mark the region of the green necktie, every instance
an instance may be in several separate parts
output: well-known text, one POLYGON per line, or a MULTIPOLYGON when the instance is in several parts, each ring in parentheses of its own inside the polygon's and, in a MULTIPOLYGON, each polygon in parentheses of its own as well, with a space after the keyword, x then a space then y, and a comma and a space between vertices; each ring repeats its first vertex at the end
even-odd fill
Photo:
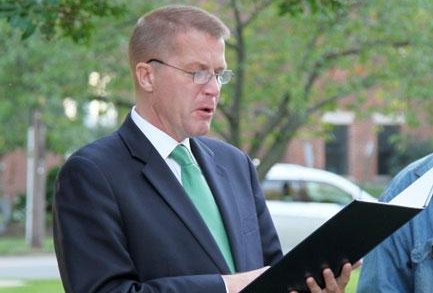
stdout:
POLYGON ((169 156, 181 166, 181 177, 182 185, 202 217, 218 245, 232 273, 235 272, 235 267, 228 239, 222 219, 212 193, 197 164, 193 160, 187 148, 183 145, 178 145, 169 156))

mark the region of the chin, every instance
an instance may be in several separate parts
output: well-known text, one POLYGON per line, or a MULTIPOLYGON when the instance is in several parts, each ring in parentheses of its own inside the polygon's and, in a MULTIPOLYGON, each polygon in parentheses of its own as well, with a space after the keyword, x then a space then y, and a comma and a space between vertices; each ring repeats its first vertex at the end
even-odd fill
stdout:
POLYGON ((203 136, 208 134, 210 130, 210 125, 205 126, 207 127, 203 127, 197 128, 191 132, 191 137, 196 136, 203 136))

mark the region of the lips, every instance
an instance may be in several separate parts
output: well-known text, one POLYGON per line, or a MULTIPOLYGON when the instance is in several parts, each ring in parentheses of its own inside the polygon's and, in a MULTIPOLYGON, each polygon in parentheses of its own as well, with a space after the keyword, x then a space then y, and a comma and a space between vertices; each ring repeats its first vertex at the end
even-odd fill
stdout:
POLYGON ((202 107, 204 108, 200 108, 200 110, 208 113, 212 113, 213 111, 213 107, 202 107))
POLYGON ((198 109, 196 110, 202 111, 208 113, 213 113, 214 111, 214 106, 212 105, 205 105, 198 107, 198 109))
POLYGON ((204 116, 208 118, 208 117, 212 117, 212 116, 214 112, 214 107, 212 106, 203 106, 199 108, 197 108, 197 112, 202 116, 204 116))

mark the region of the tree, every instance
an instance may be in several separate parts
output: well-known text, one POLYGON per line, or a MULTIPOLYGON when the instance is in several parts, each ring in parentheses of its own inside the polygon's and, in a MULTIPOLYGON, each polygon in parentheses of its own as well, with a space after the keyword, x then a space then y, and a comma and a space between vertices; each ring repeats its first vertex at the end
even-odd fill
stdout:
POLYGON ((48 43, 36 35, 32 38, 31 42, 22 42, 19 34, 3 25, 0 40, 2 52, 6 52, 0 60, 1 67, 9 69, 0 72, 0 84, 5 85, 0 88, 1 120, 0 131, 0 154, 19 146, 25 146, 27 128, 29 124, 31 109, 39 108, 42 112, 44 122, 47 126, 49 140, 53 139, 54 144, 50 142, 48 146, 50 150, 65 152, 68 145, 74 145, 73 141, 77 141, 82 135, 89 135, 84 131, 78 132, 72 131, 74 124, 78 124, 81 129, 83 117, 79 110, 76 117, 71 119, 66 116, 63 107, 63 100, 68 97, 77 96, 76 102, 82 101, 88 90, 86 72, 92 70, 88 67, 93 63, 88 57, 84 48, 76 47, 75 50, 63 51, 66 46, 74 46, 72 42, 67 40, 60 40, 54 43, 48 43), (90 65, 84 64, 85 59, 90 65), (64 138, 58 141, 59 136, 64 138), (65 130, 71 128, 69 132, 65 130))
MULTIPOLYGON (((122 4, 97 3, 101 1, 71 1, 10 1, 0 4, 0 17, 7 15, 4 22, 0 20, 0 49, 2 53, 0 65, 9 70, 0 72, 0 131, 0 156, 13 148, 25 146, 26 133, 30 118, 30 109, 41 108, 44 122, 47 126, 48 141, 47 146, 48 150, 60 153, 69 153, 84 143, 108 132, 113 129, 115 125, 88 128, 83 126, 86 122, 89 102, 105 91, 105 80, 110 79, 111 70, 116 70, 120 68, 119 72, 124 74, 127 63, 124 56, 117 54, 102 59, 99 52, 112 52, 116 50, 122 53, 118 48, 125 38, 115 30, 123 30, 133 23, 123 23, 107 26, 111 22, 117 22, 122 4), (100 73, 100 80, 93 85, 88 84, 91 72, 100 73), (63 10, 67 10, 69 22, 53 17, 64 18, 63 10), (48 31, 43 28, 50 25, 50 18, 56 24, 48 31), (66 115, 65 107, 70 107, 69 115, 66 115), (107 29, 102 30, 98 27, 104 25, 107 29), (91 17, 92 13, 98 17, 91 17)), ((122 94, 129 95, 130 91, 124 90, 122 94)))
POLYGON ((0 18, 5 18, 11 26, 21 31, 23 39, 26 39, 39 30, 46 38, 50 39, 59 35, 65 37, 71 38, 76 42, 88 40, 95 27, 93 15, 101 17, 113 15, 119 15, 124 12, 125 8, 122 4, 115 1, 91 0, 42 0, 38 1, 30 0, 3 0, 0 4, 0 18))
MULTIPOLYGON (((359 109, 372 91, 384 102, 373 107, 384 112, 405 111, 409 121, 416 122, 416 115, 409 111, 410 102, 418 100, 426 102, 431 92, 431 39, 427 32, 431 29, 428 12, 433 4, 420 0, 401 0, 398 5, 384 0, 375 1, 299 0, 209 1, 189 0, 182 3, 198 5, 220 15, 231 27, 233 35, 227 46, 228 65, 236 72, 235 80, 223 90, 218 114, 213 125, 213 132, 228 141, 246 150, 251 157, 260 159, 259 173, 262 178, 272 163, 279 161, 289 142, 304 126, 317 125, 314 129, 320 133, 320 115, 326 111, 335 109, 340 101, 344 101, 349 109, 359 109), (346 97, 356 97, 352 101, 346 97)), ((129 1, 121 20, 108 18, 93 20, 95 29, 85 48, 64 39, 46 45, 37 29, 23 46, 15 30, 7 29, 0 46, 6 54, 0 59, 3 68, 14 68, 8 73, 0 74, 0 96, 8 99, 0 99, 0 117, 8 128, 18 127, 19 121, 26 121, 24 111, 7 116, 16 106, 25 107, 35 103, 45 105, 44 118, 48 122, 49 147, 60 152, 69 151, 95 136, 95 132, 83 127, 84 105, 94 98, 115 103, 122 112, 119 116, 119 122, 131 105, 132 89, 126 58, 126 46, 131 27, 137 18, 152 6, 166 4, 174 1, 155 2, 129 1), (67 96, 78 105, 78 114, 74 120, 66 117, 63 104, 67 96), (106 77, 110 80, 102 90, 88 85, 88 77, 93 72, 98 73, 101 81, 106 77)), ((0 144, 19 143, 18 138, 5 138, 2 131, 0 144)), ((369 109, 363 109, 360 116, 369 109)))
POLYGON ((74 122, 82 129, 85 116, 79 105, 84 102, 88 90, 86 72, 97 67, 83 46, 79 47, 64 38, 49 43, 45 40, 55 38, 59 34, 64 37, 69 37, 75 42, 89 41, 89 37, 95 22, 91 16, 117 15, 120 11, 119 7, 110 5, 102 1, 53 1, 5 1, 0 4, 0 17, 5 17, 8 24, 0 22, 0 46, 5 54, 0 60, 1 66, 10 70, 0 73, 0 81, 4 86, 0 91, 1 119, 0 134, 0 156, 10 149, 23 145, 26 140, 27 127, 29 127, 28 146, 27 199, 26 240, 33 247, 40 247, 44 236, 45 226, 45 123, 49 129, 49 149, 64 153, 78 144, 70 143, 78 138, 79 145, 83 142, 82 137, 91 135, 91 131, 75 131, 74 122), (68 45, 76 50, 63 51, 68 45), (71 108, 75 108, 75 113, 71 113, 71 108), (30 42, 29 36, 34 36, 30 42), (74 95, 75 99, 69 98, 74 95))
POLYGON ((383 105, 374 105, 374 110, 380 109, 384 112, 408 111, 409 102, 417 98, 426 102, 432 89, 425 80, 431 80, 431 73, 422 65, 432 63, 431 54, 425 55, 431 47, 425 26, 431 27, 426 17, 431 5, 423 1, 401 1, 398 6, 386 1, 346 1, 331 9, 311 9, 311 1, 300 1, 300 7, 308 8, 294 14, 290 8, 294 1, 254 1, 248 4, 243 1, 232 0, 220 14, 232 16, 226 21, 231 24, 234 35, 229 47, 230 64, 235 67, 236 79, 220 106, 221 116, 215 127, 216 132, 227 140, 247 150, 252 158, 260 158, 261 163, 258 167, 259 175, 263 178, 269 168, 282 157, 290 141, 302 127, 318 121, 320 114, 336 108, 339 102, 350 96, 357 97, 347 107, 355 109, 364 103, 370 91, 374 90, 383 96, 383 105), (343 78, 337 78, 334 72, 343 72, 343 78))

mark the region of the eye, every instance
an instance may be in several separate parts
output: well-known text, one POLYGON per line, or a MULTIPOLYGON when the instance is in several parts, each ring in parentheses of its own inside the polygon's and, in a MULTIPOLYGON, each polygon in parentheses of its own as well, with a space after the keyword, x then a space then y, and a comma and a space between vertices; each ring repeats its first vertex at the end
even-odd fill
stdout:
POLYGON ((199 70, 201 71, 197 71, 196 74, 201 77, 205 77, 209 75, 210 73, 208 71, 204 70, 199 70))
POLYGON ((196 83, 200 84, 207 83, 212 75, 208 72, 209 71, 202 70, 194 72, 194 79, 196 83))

